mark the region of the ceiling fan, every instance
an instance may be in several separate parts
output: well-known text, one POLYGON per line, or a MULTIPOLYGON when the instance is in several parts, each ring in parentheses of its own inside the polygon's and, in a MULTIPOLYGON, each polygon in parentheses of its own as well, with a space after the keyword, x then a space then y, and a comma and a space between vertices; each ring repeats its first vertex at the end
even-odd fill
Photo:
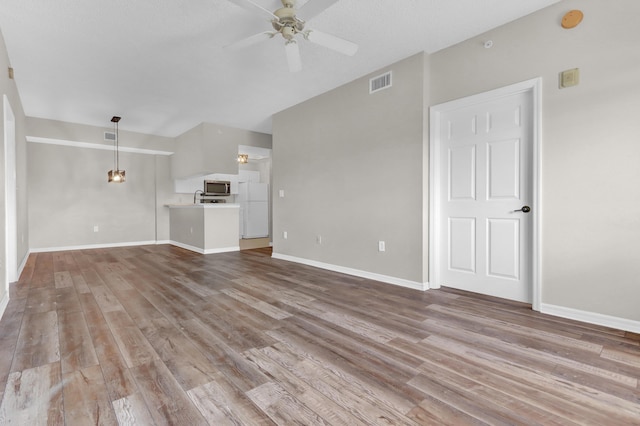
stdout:
MULTIPOLYGON (((308 41, 325 47, 349 56, 354 56, 358 49, 358 45, 354 43, 329 34, 323 33, 313 29, 305 29, 306 22, 297 16, 296 0, 281 0, 283 7, 271 12, 251 0, 228 0, 243 8, 262 13, 270 18, 274 31, 265 31, 235 42, 225 47, 232 49, 240 49, 274 37, 279 34, 285 39, 284 45, 289 69, 292 73, 302 70, 301 58, 296 38, 297 34, 308 41)), ((299 9, 307 19, 311 19, 338 1, 339 0, 310 0, 299 9)))

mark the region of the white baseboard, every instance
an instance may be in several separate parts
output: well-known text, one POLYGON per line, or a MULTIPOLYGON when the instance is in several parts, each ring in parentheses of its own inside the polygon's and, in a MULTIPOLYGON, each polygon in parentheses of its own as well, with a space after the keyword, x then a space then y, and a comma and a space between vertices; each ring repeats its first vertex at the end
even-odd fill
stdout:
POLYGON ((273 252, 271 257, 278 259, 298 263, 346 274, 382 282, 408 288, 423 291, 429 289, 428 283, 421 283, 400 278, 383 275, 366 271, 349 268, 345 267, 316 261, 273 252))
POLYGON ((540 312, 546 314, 593 324, 631 332, 640 333, 640 321, 631 320, 592 312, 579 310, 571 308, 549 304, 541 303, 540 308, 540 312))
POLYGON ((29 255, 32 252, 28 250, 18 268, 17 273, 18 280, 19 279, 26 265, 29 255))
POLYGON ((0 302, 0 319, 1 319, 8 305, 9 299, 9 293, 10 292, 6 291, 1 301, 0 302))
POLYGON ((29 253, 40 253, 47 252, 64 251, 77 250, 94 249, 105 248, 128 247, 133 246, 152 245, 156 245, 156 240, 151 241, 129 242, 114 243, 104 244, 99 244, 76 246, 55 247, 41 248, 32 248, 29 253))
POLYGON ((169 241, 170 244, 184 249, 196 252, 202 254, 209 254, 224 253, 229 252, 240 251, 240 246, 226 247, 227 248, 208 249, 204 250, 198 247, 193 246, 174 241, 169 241))
POLYGON ((204 251, 204 254, 214 254, 218 253, 235 252, 240 251, 240 247, 238 246, 235 246, 231 247, 215 249, 208 249, 204 251))
POLYGON ((125 242, 121 243, 97 244, 93 245, 71 246, 57 247, 39 248, 31 249, 24 259, 19 272, 21 272, 25 265, 29 254, 34 253, 40 253, 61 251, 80 250, 90 249, 109 248, 125 247, 149 245, 157 245, 168 244, 172 245, 203 254, 211 254, 237 251, 241 250, 239 246, 228 247, 224 248, 203 250, 197 247, 184 244, 170 240, 160 240, 156 241, 125 242))

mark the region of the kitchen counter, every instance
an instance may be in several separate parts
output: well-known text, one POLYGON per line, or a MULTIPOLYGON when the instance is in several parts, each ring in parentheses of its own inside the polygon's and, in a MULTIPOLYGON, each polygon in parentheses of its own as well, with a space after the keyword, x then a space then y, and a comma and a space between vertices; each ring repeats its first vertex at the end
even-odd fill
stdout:
POLYGON ((167 205, 170 209, 170 236, 171 244, 203 254, 219 253, 233 251, 239 251, 239 205, 228 203, 200 203, 196 204, 177 204, 167 205))

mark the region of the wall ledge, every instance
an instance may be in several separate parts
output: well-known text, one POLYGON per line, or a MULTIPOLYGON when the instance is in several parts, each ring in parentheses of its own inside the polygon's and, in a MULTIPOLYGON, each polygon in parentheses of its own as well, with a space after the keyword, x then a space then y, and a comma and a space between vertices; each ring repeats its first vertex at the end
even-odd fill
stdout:
POLYGON ((272 255, 273 258, 302 264, 328 270, 354 276, 382 282, 416 290, 424 291, 429 289, 429 285, 427 282, 423 283, 408 280, 365 271, 316 261, 273 252, 272 255))
POLYGON ((540 304, 540 312, 542 313, 583 322, 635 333, 640 333, 640 321, 636 321, 597 313, 560 306, 543 303, 540 304))
MULTIPOLYGON (((41 137, 31 136, 26 136, 26 142, 46 144, 67 146, 79 148, 84 148, 113 151, 113 144, 108 144, 96 143, 92 142, 74 141, 59 139, 41 137)), ((168 156, 173 155, 173 152, 140 148, 121 146, 117 149, 121 152, 125 152, 152 155, 161 155, 168 156)))

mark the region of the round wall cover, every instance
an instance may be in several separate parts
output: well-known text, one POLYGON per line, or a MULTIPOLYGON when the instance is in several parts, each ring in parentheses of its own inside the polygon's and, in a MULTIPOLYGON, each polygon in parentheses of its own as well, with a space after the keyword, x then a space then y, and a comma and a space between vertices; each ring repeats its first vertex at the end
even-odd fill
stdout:
POLYGON ((562 23, 561 24, 563 28, 570 29, 575 27, 582 21, 583 17, 583 13, 579 10, 572 10, 567 12, 562 19, 562 23))

